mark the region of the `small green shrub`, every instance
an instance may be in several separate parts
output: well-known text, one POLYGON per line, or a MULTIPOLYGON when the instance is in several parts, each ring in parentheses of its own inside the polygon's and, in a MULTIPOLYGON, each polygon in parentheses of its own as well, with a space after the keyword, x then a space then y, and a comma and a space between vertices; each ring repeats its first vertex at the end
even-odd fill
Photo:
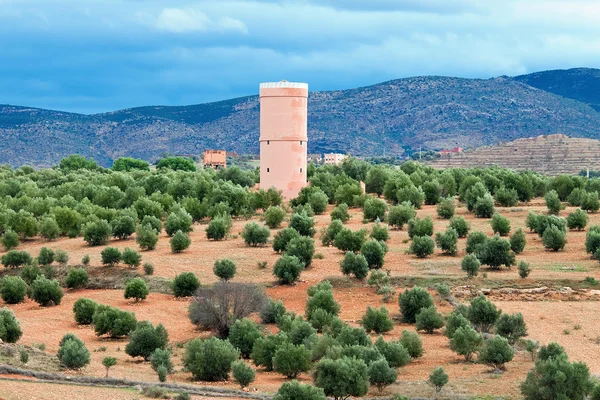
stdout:
POLYGON ((461 263, 461 269, 466 272, 468 277, 471 278, 477 276, 480 268, 480 262, 477 257, 473 254, 467 254, 463 259, 461 263))
POLYGON ((227 281, 232 279, 235 275, 236 271, 236 265, 232 260, 228 259, 222 259, 220 260, 216 260, 214 264, 213 271, 215 275, 223 281, 227 281))
POLYGON ((433 306, 433 299, 427 290, 416 286, 415 288, 406 290, 399 296, 399 304, 403 322, 410 323, 415 323, 417 314, 423 309, 433 306))
POLYGON ((82 341, 72 334, 67 334, 62 339, 59 346, 58 357, 63 366, 69 369, 79 369, 90 363, 90 354, 82 341))
POLYGON ((292 239, 300 237, 300 235, 295 229, 291 228, 284 228, 277 232, 278 233, 274 236, 273 243, 273 249, 277 252, 281 252, 285 250, 288 244, 292 239))
POLYGON ((101 253, 101 261, 103 265, 112 267, 118 264, 121 260, 122 255, 119 249, 110 246, 103 249, 101 253))
POLYGON ((255 380, 255 372, 253 368, 246 364, 246 362, 242 360, 238 360, 232 363, 232 375, 234 380, 239 383, 242 389, 246 387, 255 380))
POLYGON ((378 334, 388 332, 393 329, 393 322, 388 313, 387 309, 385 307, 381 307, 378 311, 376 308, 372 308, 368 305, 366 312, 363 316, 361 322, 362 325, 367 332, 373 331, 378 334))
POLYGON ((407 202, 396 206, 392 206, 389 211, 388 216, 388 221, 389 225, 401 230, 405 224, 416 217, 416 212, 414 207, 411 203, 407 202))
POLYGON ((183 231, 179 230, 173 236, 170 240, 171 250, 174 253, 178 253, 182 252, 188 248, 191 244, 191 240, 188 234, 184 233, 183 231))
POLYGON ((68 288, 77 289, 83 288, 87 285, 88 281, 88 273, 86 269, 82 268, 71 268, 68 273, 65 283, 68 288))
POLYGON ((409 253, 413 254, 420 258, 425 258, 430 255, 434 253, 435 244, 433 239, 429 236, 414 236, 411 244, 409 248, 409 253))
POLYGON ((341 203, 334 208, 331 213, 331 219, 332 221, 336 220, 336 219, 341 221, 343 223, 349 221, 350 217, 348 206, 347 204, 343 203, 341 203))
POLYGON ((524 261, 520 261, 518 264, 517 269, 518 267, 519 276, 523 279, 527 278, 529 275, 531 271, 529 264, 524 261))
POLYGON ((282 223, 285 216, 284 210, 279 206, 269 206, 265 213, 265 222, 268 227, 272 229, 278 228, 282 223))
POLYGON ((467 236, 470 230, 470 224, 462 217, 459 216, 451 218, 448 228, 453 229, 457 232, 459 238, 463 238, 467 236))
POLYGON ((501 336, 495 336, 485 341, 483 347, 479 353, 478 360, 480 362, 491 366, 496 369, 503 369, 505 363, 510 362, 514 356, 514 352, 507 339, 501 336))
POLYGON ((149 290, 147 284, 141 277, 137 277, 130 280, 126 283, 124 294, 124 298, 127 299, 133 298, 137 302, 146 299, 147 295, 149 294, 149 290))
POLYGON ((239 352, 228 341, 224 341, 213 337, 204 340, 200 339, 194 339, 188 343, 183 359, 184 367, 191 372, 194 379, 206 381, 218 381, 227 379, 231 370, 231 365, 239 356, 239 352))
POLYGON ((437 245, 442 251, 445 254, 455 256, 458 250, 457 246, 458 240, 458 235, 456 231, 452 228, 448 228, 444 233, 440 232, 436 233, 435 240, 437 245))
POLYGON ((42 247, 39 254, 37 258, 39 265, 43 266, 52 264, 54 262, 55 254, 53 250, 45 247, 42 247))
POLYGON ((39 276, 32 282, 31 289, 31 293, 32 299, 42 306, 46 307, 54 305, 60 305, 63 296, 63 292, 57 280, 50 280, 43 276, 39 276))
POLYGON ((304 268, 303 264, 298 257, 287 255, 282 255, 276 262, 274 266, 273 273, 278 279, 280 283, 285 284, 291 284, 295 282, 299 277, 301 272, 304 268))
POLYGON ((74 318, 77 323, 81 325, 90 325, 92 322, 94 313, 97 307, 97 303, 90 299, 86 298, 80 298, 74 303, 73 308, 74 318))
POLYGON ((506 236, 510 232, 511 226, 510 221, 505 217, 498 213, 495 213, 491 220, 491 225, 494 233, 502 236, 506 236))
POLYGON ((444 320, 442 315, 438 312, 434 305, 426 308, 421 309, 416 316, 416 328, 418 332, 422 330, 429 334, 433 334, 434 330, 442 328, 444 325, 444 320))
POLYGON ((344 257, 344 258, 340 263, 341 270, 344 275, 354 275, 355 278, 360 280, 365 279, 367 275, 369 270, 369 266, 367 261, 362 254, 357 254, 353 252, 347 252, 344 257))
POLYGON ((17 276, 5 276, 1 282, 0 293, 3 301, 8 304, 17 304, 23 301, 27 292, 27 284, 21 277, 17 276))
POLYGON ((438 203, 436 211, 439 218, 446 219, 450 219, 454 216, 455 212, 455 202, 453 198, 445 198, 440 202, 438 203))
POLYGON ((518 230, 513 233, 510 237, 510 241, 509 239, 511 249, 515 254, 519 254, 522 253, 525 247, 526 243, 526 238, 525 234, 521 228, 518 229, 518 230))
POLYGON ((419 336, 416 332, 411 332, 407 330, 403 330, 402 334, 400 338, 400 343, 408 352, 411 358, 415 359, 420 358, 423 354, 424 350, 422 344, 421 338, 419 336))
POLYGON ((408 234, 411 239, 414 239, 415 236, 433 236, 433 220, 429 217, 422 219, 416 217, 408 222, 408 234))
POLYGON ((29 253, 25 251, 10 250, 1 257, 1 262, 5 268, 17 268, 27 264, 30 264, 33 260, 29 253))
POLYGON ((154 265, 151 263, 148 262, 144 263, 143 267, 145 275, 153 275, 154 271, 154 265))
POLYGON ((141 264, 142 256, 136 251, 130 248, 125 248, 122 253, 122 262, 131 268, 137 268, 141 264))
POLYGON ((183 272, 175 277, 172 284, 172 289, 175 297, 188 297, 193 295, 200 286, 200 283, 197 277, 191 272, 183 272))
POLYGON ((266 244, 268 239, 270 235, 270 231, 267 227, 261 226, 255 222, 250 223, 246 224, 241 234, 246 244, 253 247, 261 246, 266 244))

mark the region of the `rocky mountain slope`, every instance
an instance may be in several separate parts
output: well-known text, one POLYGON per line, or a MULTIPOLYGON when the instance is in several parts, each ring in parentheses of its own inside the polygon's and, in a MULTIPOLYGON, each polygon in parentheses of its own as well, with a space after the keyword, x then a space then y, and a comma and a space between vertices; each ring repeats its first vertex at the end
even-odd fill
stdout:
POLYGON ((575 68, 567 70, 556 70, 544 71, 515 77, 514 79, 534 87, 565 97, 577 100, 586 103, 596 110, 600 112, 600 69, 584 68, 575 68))
MULTIPOLYGON (((359 155, 402 155, 406 150, 437 149, 457 146, 475 147, 541 135, 560 133, 575 137, 599 138, 600 114, 591 107, 597 103, 580 101, 534 87, 526 83, 535 79, 501 77, 483 80, 433 76, 401 79, 355 89, 337 91, 311 92, 309 100, 309 152, 341 151, 359 155)), ((42 166, 53 165, 64 156, 75 153, 93 157, 104 165, 110 165, 112 159, 125 155, 154 160, 164 154, 199 154, 206 148, 222 148, 240 153, 258 153, 259 119, 259 104, 257 95, 213 103, 176 107, 154 106, 129 109, 102 114, 84 115, 14 106, 0 106, 0 162, 15 165, 28 164, 42 166)), ((562 82, 560 88, 569 88, 569 82, 562 82)), ((567 96, 570 92, 561 89, 560 94, 567 96)), ((573 75, 564 74, 566 81, 573 75)))

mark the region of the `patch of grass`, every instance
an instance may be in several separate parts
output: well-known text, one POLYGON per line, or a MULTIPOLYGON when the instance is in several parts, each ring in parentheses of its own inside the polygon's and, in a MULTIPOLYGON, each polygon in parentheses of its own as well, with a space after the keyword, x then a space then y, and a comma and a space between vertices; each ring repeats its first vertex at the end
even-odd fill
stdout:
POLYGON ((106 346, 102 346, 94 350, 94 352, 103 352, 107 351, 107 347, 106 346))
POLYGON ((578 264, 569 265, 561 264, 548 264, 550 265, 545 265, 542 267, 544 270, 556 272, 563 272, 567 273, 572 272, 588 272, 589 268, 586 267, 578 264))
POLYGON ((578 324, 574 326, 573 329, 575 330, 579 330, 581 329, 581 325, 578 324))
POLYGON ((319 259, 320 260, 325 258, 323 254, 322 253, 318 253, 314 255, 315 260, 316 259, 319 259))
POLYGON ((566 329, 564 329, 563 332, 564 335, 569 335, 571 333, 570 330, 566 329))

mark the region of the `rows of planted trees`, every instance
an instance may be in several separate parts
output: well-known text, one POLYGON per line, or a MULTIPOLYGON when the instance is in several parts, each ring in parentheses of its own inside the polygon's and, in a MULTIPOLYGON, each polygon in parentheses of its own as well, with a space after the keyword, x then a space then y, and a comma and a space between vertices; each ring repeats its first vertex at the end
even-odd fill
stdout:
MULTIPOLYGON (((256 190, 257 172, 230 168, 219 171, 197 170, 191 161, 180 157, 165 157, 153 168, 141 160, 120 159, 108 170, 83 157, 70 156, 53 169, 34 170, 28 167, 0 169, 0 235, 6 251, 1 260, 6 267, 21 268, 20 276, 4 277, 0 291, 6 304, 19 303, 27 295, 43 306, 60 305, 62 293, 61 283, 72 289, 86 287, 88 258, 83 259, 80 266, 70 268, 63 282, 53 279, 51 264, 67 265, 69 255, 44 247, 36 257, 18 248, 21 242, 38 236, 47 241, 64 237, 80 237, 91 246, 102 246, 101 262, 109 267, 121 263, 137 268, 142 264, 143 252, 155 249, 161 232, 167 233, 173 254, 189 249, 194 222, 206 221, 205 235, 210 240, 229 240, 233 218, 262 217, 246 224, 240 235, 249 247, 271 245, 279 257, 271 270, 280 284, 294 284, 316 256, 316 237, 322 246, 335 246, 343 255, 339 268, 342 273, 374 285, 387 302, 397 297, 402 322, 415 325, 415 331, 429 334, 444 329, 450 348, 467 362, 478 361, 501 371, 512 359, 516 348, 526 348, 535 360, 538 349, 536 342, 523 340, 527 330, 522 316, 504 314, 482 296, 456 308, 447 316, 437 311, 430 292, 420 288, 406 289, 398 296, 388 273, 383 272, 391 230, 408 230, 408 251, 418 257, 429 257, 436 247, 449 257, 459 254, 459 238, 465 238, 465 255, 460 264, 468 276, 476 276, 482 264, 494 269, 514 266, 527 243, 525 232, 511 227, 510 220, 496 210, 543 196, 548 212, 528 215, 526 226, 539 235, 546 249, 559 252, 567 244, 568 231, 587 229, 588 214, 599 210, 600 179, 565 176, 550 178, 531 172, 516 172, 501 168, 437 170, 411 162, 395 167, 371 164, 350 158, 340 166, 308 167, 309 185, 287 204, 276 190, 256 190), (454 213, 460 202, 476 217, 488 219, 495 236, 472 230, 468 221, 454 213), (450 220, 446 231, 434 232, 433 219, 417 216, 422 204, 435 205, 438 218, 450 220), (366 229, 349 229, 350 209, 361 209, 363 222, 375 222, 366 229), (134 235, 139 249, 106 246, 110 240, 124 240, 134 235), (319 233, 315 227, 315 216, 330 210, 331 222, 319 233), (565 203, 578 208, 564 217, 560 215, 565 203)), ((395 326, 388 309, 367 307, 358 327, 350 325, 339 319, 340 308, 327 281, 311 287, 303 316, 288 312, 282 303, 267 299, 259 286, 231 282, 237 265, 224 257, 214 264, 214 274, 221 280, 213 286, 201 286, 193 272, 183 273, 173 280, 171 290, 176 297, 193 297, 188 315, 194 324, 217 333, 212 339, 195 339, 186 344, 182 363, 195 379, 212 381, 232 378, 245 387, 255 379, 257 368, 276 372, 291 380, 280 388, 277 399, 323 399, 325 395, 338 399, 365 395, 371 385, 381 390, 396 381, 398 371, 425 352, 419 334, 405 330, 397 340, 371 339, 369 333, 384 334, 395 326), (299 384, 292 379, 311 371, 314 386, 299 384), (262 323, 246 318, 258 311, 262 323), (276 324, 275 333, 267 334, 266 324, 276 324)), ((136 319, 134 314, 79 298, 73 310, 78 324, 91 325, 98 336, 129 339, 126 354, 148 360, 162 382, 173 370, 171 347, 165 327, 136 319)), ((585 366, 570 362, 561 347, 550 345, 539 349, 539 357, 521 390, 528 399, 540 399, 558 373, 567 376, 572 385, 559 385, 564 398, 582 399, 594 389, 585 366)), ((88 363, 91 355, 77 337, 67 334, 61 343, 58 357, 66 368, 80 368, 88 363)), ((0 338, 13 343, 22 335, 17 320, 9 310, 2 310, 0 338)), ((124 297, 147 302, 148 283, 140 277, 126 282, 124 297)), ((586 239, 586 251, 600 260, 600 227, 589 227, 586 239)), ((440 390, 449 379, 442 368, 432 371, 431 383, 440 390)), ((530 272, 529 264, 518 262, 518 273, 525 278, 530 272)), ((442 298, 448 298, 450 289, 444 285, 437 287, 442 298)), ((103 360, 108 371, 117 360, 103 360)), ((151 264, 143 265, 148 275, 154 270, 151 264)))

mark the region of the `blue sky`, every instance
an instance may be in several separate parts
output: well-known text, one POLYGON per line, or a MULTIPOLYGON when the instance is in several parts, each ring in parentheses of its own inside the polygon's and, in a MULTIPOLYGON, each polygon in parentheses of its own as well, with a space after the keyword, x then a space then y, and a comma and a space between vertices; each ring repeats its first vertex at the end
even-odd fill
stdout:
POLYGON ((0 0, 0 104, 15 104, 87 113, 101 112, 144 105, 185 105, 256 94, 260 81, 287 80, 308 82, 311 90, 345 89, 397 78, 420 75, 445 75, 486 78, 502 75, 514 75, 548 69, 600 66, 600 2, 595 0, 239 0, 0 0))

